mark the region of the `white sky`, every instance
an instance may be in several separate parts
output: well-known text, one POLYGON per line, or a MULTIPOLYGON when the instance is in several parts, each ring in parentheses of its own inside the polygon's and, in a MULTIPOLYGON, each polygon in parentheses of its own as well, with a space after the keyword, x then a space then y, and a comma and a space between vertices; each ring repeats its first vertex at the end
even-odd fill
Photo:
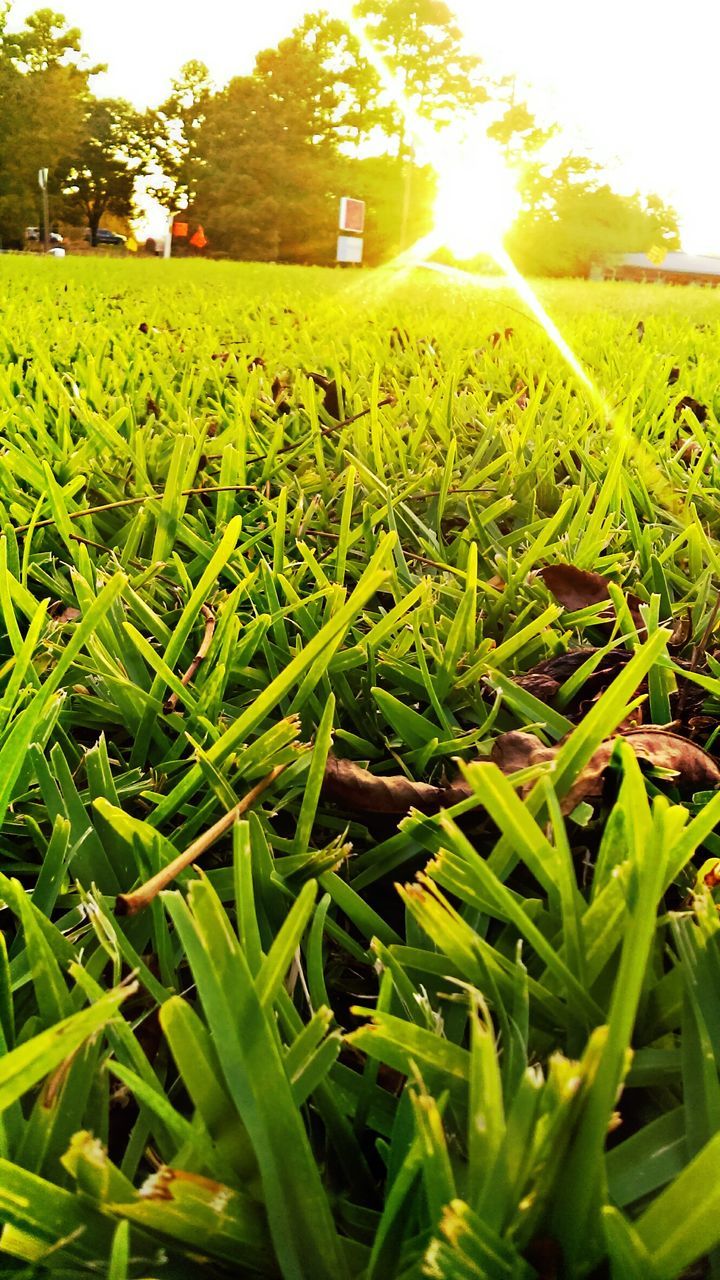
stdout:
MULTIPOLYGON (((681 217, 686 249, 720 253, 720 99, 716 67, 720 38, 720 4, 708 0, 548 0, 451 0, 470 48, 483 56, 490 67, 532 83, 529 100, 542 115, 562 123, 567 139, 612 168, 613 179, 624 189, 653 189, 676 205, 681 217)), ((162 100, 173 74, 191 57, 206 61, 217 84, 251 69, 256 51, 277 42, 307 10, 324 7, 335 13, 348 12, 348 0, 189 0, 125 0, 113 6, 94 0, 55 0, 53 5, 82 30, 90 57, 109 64, 109 73, 96 90, 129 98, 141 106, 162 100)), ((47 0, 16 0, 10 17, 16 23, 47 0)))

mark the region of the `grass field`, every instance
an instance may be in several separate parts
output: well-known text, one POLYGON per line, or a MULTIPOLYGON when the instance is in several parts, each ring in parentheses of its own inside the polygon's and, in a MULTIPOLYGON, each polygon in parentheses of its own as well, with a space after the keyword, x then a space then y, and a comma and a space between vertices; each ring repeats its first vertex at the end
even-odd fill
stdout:
POLYGON ((463 286, 432 273, 356 273, 205 263, 3 260, 0 268, 0 681, 0 1223, 0 1274, 18 1277, 281 1277, 285 1280, 524 1280, 590 1276, 645 1280, 720 1275, 720 923, 713 895, 720 880, 720 769, 712 750, 720 725, 718 474, 720 295, 703 289, 548 283, 541 296, 593 381, 589 392, 507 289, 463 286))

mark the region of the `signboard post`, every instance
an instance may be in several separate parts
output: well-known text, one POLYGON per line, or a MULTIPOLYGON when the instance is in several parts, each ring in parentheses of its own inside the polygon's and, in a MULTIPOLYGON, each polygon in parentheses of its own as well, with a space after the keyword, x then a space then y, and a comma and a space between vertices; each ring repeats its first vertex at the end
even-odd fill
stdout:
POLYGON ((48 168, 41 168, 38 172, 38 183, 42 192, 43 200, 43 236, 45 253, 49 251, 49 221, 48 198, 47 184, 48 180, 48 168))
POLYGON ((345 265, 361 265, 363 258, 363 237, 365 221, 365 202, 351 197, 342 197, 340 201, 339 220, 338 224, 340 233, 337 240, 336 262, 345 265))

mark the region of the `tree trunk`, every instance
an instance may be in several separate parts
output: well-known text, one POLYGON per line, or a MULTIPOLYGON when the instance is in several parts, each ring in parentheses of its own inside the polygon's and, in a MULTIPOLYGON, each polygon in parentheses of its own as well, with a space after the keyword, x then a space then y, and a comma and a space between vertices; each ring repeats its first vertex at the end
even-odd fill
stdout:
POLYGON ((94 209, 88 213, 88 224, 91 236, 91 246, 96 248, 97 242, 97 234, 102 214, 102 212, 94 209))
POLYGON ((413 173, 413 155, 411 147, 404 161, 403 176, 403 198, 401 223, 400 246, 402 253, 409 248, 409 227, 412 199, 413 173))

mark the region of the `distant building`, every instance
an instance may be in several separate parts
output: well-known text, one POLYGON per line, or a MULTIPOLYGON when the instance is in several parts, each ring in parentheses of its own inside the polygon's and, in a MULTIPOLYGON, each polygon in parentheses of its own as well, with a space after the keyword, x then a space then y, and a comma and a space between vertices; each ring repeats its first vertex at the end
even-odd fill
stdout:
POLYGON ((620 256, 612 261, 594 265, 590 273, 590 278, 640 281, 660 281, 680 284, 697 283, 713 285, 720 285, 720 256, 702 255, 690 255, 679 251, 667 253, 661 261, 654 261, 645 253, 631 253, 620 256))

